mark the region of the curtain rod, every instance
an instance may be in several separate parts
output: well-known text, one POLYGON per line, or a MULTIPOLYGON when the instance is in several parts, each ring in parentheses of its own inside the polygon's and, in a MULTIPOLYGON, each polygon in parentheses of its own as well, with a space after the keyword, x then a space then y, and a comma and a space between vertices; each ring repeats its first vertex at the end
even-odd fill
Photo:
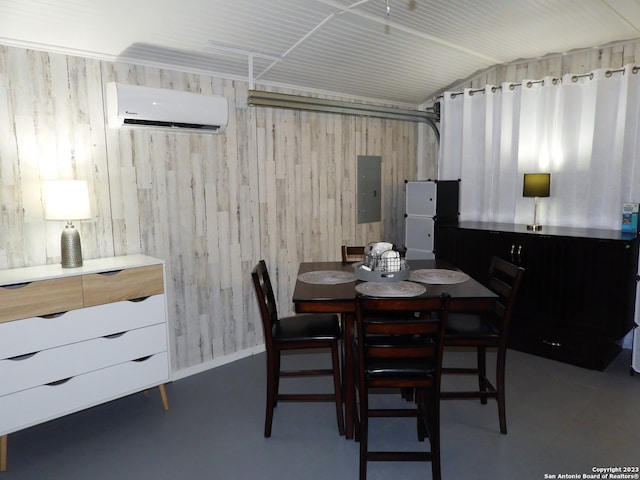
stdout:
MULTIPOLYGON (((575 83, 579 78, 588 77, 591 81, 594 77, 593 71, 592 73, 580 74, 576 74, 571 77, 571 81, 575 83)), ((625 73, 626 67, 623 67, 618 69, 610 69, 605 71, 605 77, 609 78, 614 73, 620 72, 625 73)), ((530 88, 535 84, 544 84, 545 80, 541 79, 542 80, 531 80, 526 83, 526 87, 530 88)), ((473 96, 474 93, 485 92, 485 88, 480 88, 476 89, 472 89, 468 90, 469 95, 473 96)), ((465 91, 460 91, 456 92, 450 92, 451 98, 461 95, 464 95, 465 91)), ((518 86, 522 86, 522 83, 509 83, 509 89, 512 90, 518 86)), ((634 66, 630 69, 633 74, 637 74, 640 70, 640 66, 634 66)), ((555 85, 562 82, 562 78, 554 78, 552 80, 553 85, 555 85)), ((493 93, 502 89, 502 86, 492 86, 491 91, 493 93)), ((444 98, 444 93, 434 98, 435 102, 444 98)))

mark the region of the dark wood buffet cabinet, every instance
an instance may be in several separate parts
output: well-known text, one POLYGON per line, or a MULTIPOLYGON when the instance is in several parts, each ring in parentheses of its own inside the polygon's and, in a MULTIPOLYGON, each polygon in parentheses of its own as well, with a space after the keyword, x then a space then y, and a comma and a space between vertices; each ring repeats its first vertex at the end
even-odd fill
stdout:
POLYGON ((486 284, 490 257, 496 255, 523 267, 525 271, 512 319, 508 343, 511 348, 592 369, 603 370, 620 351, 623 338, 634 326, 634 319, 638 258, 638 239, 636 235, 623 233, 619 231, 546 226, 540 231, 528 231, 525 225, 465 221, 454 224, 437 225, 435 233, 435 258, 446 259, 462 270, 486 284))

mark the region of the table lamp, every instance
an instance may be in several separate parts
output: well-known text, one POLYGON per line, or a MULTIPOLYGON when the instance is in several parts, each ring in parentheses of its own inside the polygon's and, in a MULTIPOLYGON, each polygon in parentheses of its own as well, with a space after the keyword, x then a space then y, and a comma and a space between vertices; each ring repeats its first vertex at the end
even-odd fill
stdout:
POLYGON ((72 220, 82 220, 91 218, 87 182, 80 180, 54 180, 46 182, 45 199, 45 219, 50 220, 63 220, 67 223, 61 237, 61 263, 63 268, 75 268, 83 265, 80 236, 73 224, 72 220))
POLYGON ((542 229, 541 225, 537 223, 537 210, 540 197, 550 197, 550 173, 532 173, 528 174, 524 173, 523 192, 523 197, 534 197, 534 211, 533 224, 527 225, 527 229, 530 230, 537 231, 542 229))

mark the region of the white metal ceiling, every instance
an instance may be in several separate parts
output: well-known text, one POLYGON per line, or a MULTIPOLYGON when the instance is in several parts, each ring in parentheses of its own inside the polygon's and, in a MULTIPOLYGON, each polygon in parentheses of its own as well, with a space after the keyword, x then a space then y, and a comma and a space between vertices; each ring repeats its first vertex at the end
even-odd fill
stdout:
POLYGON ((640 0, 389 0, 390 14, 386 14, 387 0, 0 0, 0 43, 212 74, 231 78, 250 79, 248 52, 253 53, 253 74, 256 84, 288 85, 311 91, 332 92, 352 97, 377 99, 404 105, 418 105, 454 82, 492 65, 640 37, 640 0), (282 61, 260 58, 263 54, 270 57, 281 57, 282 61))

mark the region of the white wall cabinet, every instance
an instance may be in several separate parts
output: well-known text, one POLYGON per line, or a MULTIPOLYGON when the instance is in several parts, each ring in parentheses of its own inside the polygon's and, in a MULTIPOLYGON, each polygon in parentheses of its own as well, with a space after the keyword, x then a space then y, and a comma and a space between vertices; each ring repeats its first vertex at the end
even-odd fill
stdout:
POLYGON ((0 470, 7 470, 7 434, 130 394, 158 386, 166 410, 168 405, 164 384, 170 380, 170 366, 163 261, 142 255, 125 256, 85 261, 83 267, 67 269, 52 265, 0 271, 0 404, 0 470))

